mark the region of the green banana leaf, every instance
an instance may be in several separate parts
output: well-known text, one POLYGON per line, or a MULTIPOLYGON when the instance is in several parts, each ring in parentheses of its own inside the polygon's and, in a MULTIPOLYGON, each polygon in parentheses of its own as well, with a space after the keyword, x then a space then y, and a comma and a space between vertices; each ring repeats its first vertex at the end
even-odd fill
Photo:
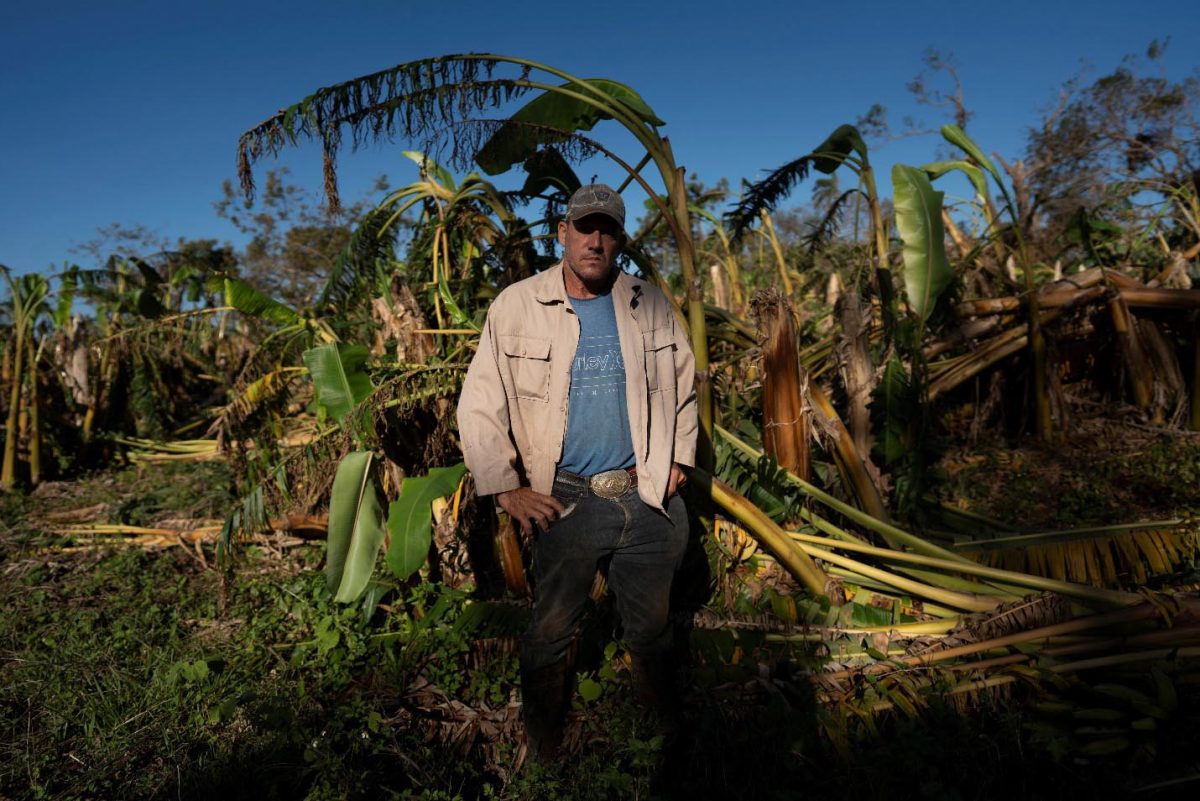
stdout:
POLYGON ((426 476, 409 476, 403 481, 398 498, 390 504, 387 523, 391 538, 386 557, 387 562, 393 573, 401 580, 408 578, 425 563, 431 542, 431 504, 434 499, 445 496, 455 491, 465 472, 465 464, 460 463, 452 467, 432 468, 426 476))
POLYGON ((302 317, 292 309, 258 290, 241 279, 225 277, 223 281, 225 304, 249 316, 284 325, 294 325, 302 322, 302 317))
MULTIPOLYGON (((506 124, 496 131, 475 156, 476 163, 489 175, 498 175, 535 155, 538 145, 563 138, 554 131, 590 131, 599 120, 612 119, 611 114, 595 106, 555 91, 546 91, 517 111, 506 124)), ((666 124, 653 111, 635 90, 624 84, 606 79, 594 78, 583 81, 627 107, 642 121, 656 127, 666 124)), ((587 95, 587 90, 571 81, 559 87, 587 95)))
POLYGON ((465 314, 457 303, 447 284, 444 274, 439 275, 438 293, 444 306, 451 317, 451 322, 458 327, 471 329, 477 333, 481 331, 481 327, 465 314))
POLYGON ((52 319, 57 329, 65 326, 71 317, 75 295, 78 288, 78 267, 72 266, 63 273, 60 278, 60 286, 55 306, 52 313, 52 319))
POLYGON ((523 166, 528 176, 521 190, 523 194, 534 196, 558 192, 569 196, 581 186, 581 181, 558 149, 551 146, 545 146, 525 160, 523 166))
POLYGON ((910 306, 920 320, 926 320, 934 308, 937 298, 953 279, 953 273, 947 261, 944 240, 945 234, 941 214, 943 193, 934 191, 926 173, 910 166, 897 164, 892 169, 896 223, 903 243, 904 279, 910 306))
POLYGON ((872 411, 875 417, 872 427, 878 432, 874 450, 885 466, 890 466, 901 460, 912 448, 910 433, 915 415, 919 413, 919 407, 914 409, 912 399, 913 389, 908 372, 899 356, 893 355, 886 365, 879 382, 873 393, 872 411))
POLYGON ((993 163, 973 141, 967 135, 960 127, 954 124, 948 124, 942 127, 941 132, 945 139, 965 152, 971 157, 982 167, 988 171, 997 182, 1001 184, 1001 176, 993 163))
POLYGON ((402 155, 414 162, 436 183, 450 190, 457 189, 451 172, 431 159, 425 154, 419 151, 411 150, 404 150, 402 155))
POLYGON ((356 601, 367 587, 386 533, 371 468, 373 457, 370 451, 354 451, 344 457, 338 467, 331 492, 326 561, 326 583, 336 602, 349 603, 356 601))
POLYGON ((852 150, 858 154, 864 162, 867 161, 867 147, 855 125, 843 124, 836 129, 820 144, 812 152, 813 158, 812 165, 814 169, 826 174, 832 173, 841 165, 852 150))
POLYGON ((982 198, 987 197, 987 188, 986 179, 982 171, 975 165, 963 160, 954 160, 928 163, 921 167, 932 181, 952 171, 960 171, 969 179, 978 195, 982 198))
POLYGON ((369 376, 363 371, 363 365, 368 357, 368 350, 365 346, 340 343, 331 343, 304 351, 302 358, 313 379, 316 390, 318 404, 324 407, 330 416, 340 423, 360 403, 370 395, 374 388, 369 376))

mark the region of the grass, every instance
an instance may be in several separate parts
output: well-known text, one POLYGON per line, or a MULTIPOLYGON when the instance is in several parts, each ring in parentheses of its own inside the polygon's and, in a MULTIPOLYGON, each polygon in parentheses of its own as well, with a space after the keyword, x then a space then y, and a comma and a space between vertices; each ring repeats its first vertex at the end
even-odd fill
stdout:
MULTIPOLYGON (((1161 737, 1157 761, 1143 752, 1115 759, 1082 761, 1037 745, 1028 733, 1032 712, 999 699, 980 698, 970 716, 935 703, 918 718, 895 717, 848 727, 840 751, 826 735, 837 714, 812 707, 803 675, 749 639, 740 665, 695 666, 688 695, 686 738, 668 755, 632 703, 616 645, 582 658, 588 701, 577 693, 571 729, 575 752, 558 766, 514 770, 518 738, 514 653, 509 636, 520 621, 472 601, 469 591, 415 584, 393 589, 381 610, 331 604, 319 570, 320 544, 282 553, 250 545, 232 568, 207 567, 182 548, 66 551, 37 525, 46 512, 103 504, 109 520, 146 523, 187 516, 211 517, 228 502, 227 477, 214 467, 172 466, 103 474, 0 503, 0 799, 578 799, 674 797, 736 799, 883 797, 958 799, 1106 797, 1113 790, 1196 773, 1189 732, 1200 722, 1195 696, 1182 691, 1179 712, 1161 737)), ((1170 788, 1143 797, 1170 797, 1170 788)))

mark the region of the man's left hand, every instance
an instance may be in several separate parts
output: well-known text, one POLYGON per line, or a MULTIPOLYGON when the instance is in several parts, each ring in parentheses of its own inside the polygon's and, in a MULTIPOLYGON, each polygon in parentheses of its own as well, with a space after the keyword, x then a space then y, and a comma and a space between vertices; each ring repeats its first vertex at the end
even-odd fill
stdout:
POLYGON ((680 465, 673 463, 671 469, 668 481, 668 488, 667 497, 669 498, 675 495, 680 487, 684 485, 688 479, 680 465))

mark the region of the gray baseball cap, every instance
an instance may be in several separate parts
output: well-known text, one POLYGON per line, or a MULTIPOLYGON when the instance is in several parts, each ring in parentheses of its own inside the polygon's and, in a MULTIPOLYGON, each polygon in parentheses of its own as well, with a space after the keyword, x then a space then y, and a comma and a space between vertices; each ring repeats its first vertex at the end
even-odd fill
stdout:
POLYGON ((591 184, 580 187, 570 198, 565 217, 566 221, 573 221, 593 213, 603 214, 617 222, 623 230, 625 226, 625 205, 619 193, 614 189, 604 184, 591 184))

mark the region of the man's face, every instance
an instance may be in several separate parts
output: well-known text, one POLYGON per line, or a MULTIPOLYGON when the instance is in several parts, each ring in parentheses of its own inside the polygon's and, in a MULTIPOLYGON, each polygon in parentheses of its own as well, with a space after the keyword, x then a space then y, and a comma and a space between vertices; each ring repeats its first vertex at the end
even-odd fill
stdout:
POLYGON ((573 221, 561 221, 558 227, 558 241, 564 248, 565 261, 569 269, 586 285, 593 287, 603 285, 610 275, 616 258, 623 243, 623 232, 617 222, 608 216, 599 213, 587 215, 573 221))

